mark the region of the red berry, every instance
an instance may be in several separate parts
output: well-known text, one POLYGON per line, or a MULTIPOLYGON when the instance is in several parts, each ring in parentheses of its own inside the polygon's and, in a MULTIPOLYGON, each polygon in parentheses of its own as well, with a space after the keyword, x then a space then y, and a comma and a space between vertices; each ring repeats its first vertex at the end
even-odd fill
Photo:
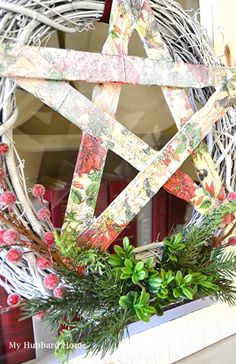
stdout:
POLYGON ((7 191, 3 192, 0 196, 0 204, 1 202, 4 206, 9 207, 13 205, 15 203, 16 199, 15 195, 11 192, 10 191, 7 191))
POLYGON ((38 320, 40 320, 45 316, 45 312, 44 311, 40 311, 34 315, 34 318, 38 320))
POLYGON ((32 189, 32 193, 34 197, 41 197, 45 194, 45 190, 46 191, 44 186, 40 184, 35 184, 32 189))
POLYGON ((58 298, 62 298, 64 294, 64 288, 62 287, 58 287, 54 289, 53 292, 54 297, 58 298))
POLYGON ((3 234, 4 234, 6 230, 4 229, 2 230, 0 230, 0 244, 5 244, 4 240, 3 239, 3 234))
POLYGON ((71 259, 70 258, 62 257, 61 259, 64 264, 66 265, 70 265, 71 263, 71 259))
POLYGON ((58 284, 60 280, 60 278, 56 275, 52 273, 51 273, 44 277, 44 278, 43 282, 45 287, 51 290, 52 290, 57 287, 58 284))
POLYGON ((50 247, 52 247, 52 246, 54 243, 54 236, 53 232, 46 232, 45 234, 44 232, 43 238, 44 242, 50 247))
POLYGON ((40 209, 39 209, 37 213, 37 216, 39 220, 46 221, 47 221, 49 218, 50 220, 51 214, 50 210, 45 207, 44 207, 40 209))
POLYGON ((230 192, 229 194, 228 192, 227 199, 230 201, 232 201, 236 199, 236 192, 230 192))
POLYGON ((0 143, 0 155, 4 156, 7 155, 7 154, 9 150, 9 148, 7 144, 5 143, 0 143))
POLYGON ((234 237, 230 237, 228 241, 228 245, 235 246, 236 244, 236 236, 232 236, 234 237))
POLYGON ((84 272, 84 267, 80 265, 78 265, 75 269, 78 274, 83 274, 84 272))
POLYGON ((48 268, 50 263, 48 259, 42 256, 43 257, 39 257, 36 262, 38 268, 40 269, 44 269, 48 268))
POLYGON ((19 236, 18 232, 12 229, 9 229, 4 232, 2 237, 3 241, 7 244, 13 244, 17 240, 19 236))
POLYGON ((12 249, 8 251, 6 255, 6 260, 10 263, 16 263, 21 260, 22 256, 23 255, 21 250, 17 249, 12 249))
POLYGON ((7 304, 10 306, 14 306, 20 303, 21 299, 20 295, 16 293, 12 293, 8 295, 7 300, 7 304))

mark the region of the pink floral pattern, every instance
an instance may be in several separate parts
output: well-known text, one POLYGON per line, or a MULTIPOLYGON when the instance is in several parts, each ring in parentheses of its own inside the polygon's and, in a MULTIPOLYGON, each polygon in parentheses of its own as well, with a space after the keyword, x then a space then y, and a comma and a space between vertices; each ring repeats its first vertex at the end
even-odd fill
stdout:
MULTIPOLYGON (((66 59, 57 54, 57 58, 62 61, 54 68, 53 55, 45 50, 40 50, 33 54, 39 54, 42 59, 41 68, 45 68, 46 75, 54 73, 54 79, 61 77, 59 82, 53 82, 46 80, 27 80, 22 77, 16 79, 17 83, 63 115, 81 129, 83 133, 83 137, 71 189, 67 211, 65 228, 81 232, 79 243, 89 242, 106 249, 125 227, 151 198, 163 185, 172 193, 184 199, 205 212, 220 200, 224 200, 224 192, 218 178, 212 170, 209 171, 209 178, 202 181, 203 189, 198 189, 190 178, 177 170, 189 155, 195 151, 212 126, 228 109, 229 105, 225 101, 231 97, 227 91, 217 91, 211 96, 204 108, 194 114, 184 89, 162 87, 162 90, 179 129, 178 133, 157 153, 118 122, 114 118, 119 97, 120 85, 103 85, 102 92, 97 88, 94 103, 90 102, 82 95, 67 83, 63 81, 62 72, 76 72, 75 54, 68 51, 66 59), (108 148, 114 151, 140 171, 136 177, 127 187, 95 221, 92 216, 108 148)), ((119 82, 129 82, 126 78, 122 80, 119 73, 124 69, 124 55, 127 51, 129 38, 134 28, 140 36, 149 59, 167 61, 170 57, 167 47, 162 41, 152 12, 147 0, 128 2, 124 0, 114 0, 108 37, 104 50, 108 57, 112 53, 117 55, 118 64, 116 71, 119 82)), ((205 75, 200 66, 191 66, 186 67, 191 71, 193 83, 187 80, 190 87, 205 80, 205 75)), ((134 67, 134 72, 129 76, 135 83, 149 80, 146 66, 134 67)), ((176 69, 183 69, 180 73, 181 85, 186 81, 185 65, 169 64, 164 84, 168 84, 170 74, 175 73, 176 69)), ((199 149, 194 158, 202 165, 207 164, 209 155, 204 151, 199 158, 199 149)), ((97 65, 94 61, 91 67, 86 67, 87 80, 90 80, 97 65)), ((32 59, 26 59, 30 72, 35 72, 32 59)), ((108 69, 110 64, 106 61, 105 65, 108 69)), ((27 54, 26 47, 21 51, 27 54)), ((148 59, 141 62, 148 63, 148 59)))
POLYGON ((96 171, 95 172, 100 170, 103 163, 104 158, 106 155, 106 150, 102 145, 102 139, 97 137, 94 137, 90 135, 86 134, 84 138, 83 146, 78 157, 77 162, 76 169, 76 173, 81 177, 83 173, 88 174, 92 171, 96 171))

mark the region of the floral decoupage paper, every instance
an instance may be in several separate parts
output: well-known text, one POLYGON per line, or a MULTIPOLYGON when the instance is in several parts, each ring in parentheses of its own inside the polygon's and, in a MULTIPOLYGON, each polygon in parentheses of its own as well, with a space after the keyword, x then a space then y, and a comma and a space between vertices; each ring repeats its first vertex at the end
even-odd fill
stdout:
POLYGON ((160 36, 157 23, 147 1, 131 0, 113 0, 108 36, 101 55, 91 55, 85 52, 67 51, 59 50, 54 52, 45 48, 18 47, 14 50, 11 46, 0 49, 0 59, 3 59, 0 73, 8 77, 13 77, 19 85, 39 98, 46 104, 64 116, 82 130, 81 144, 75 168, 64 224, 63 231, 74 230, 80 237, 81 244, 85 241, 106 249, 118 235, 162 186, 170 192, 192 204, 199 212, 204 213, 225 199, 224 189, 205 145, 201 142, 213 125, 229 108, 235 101, 234 91, 227 87, 227 80, 233 77, 234 71, 203 67, 198 65, 188 65, 173 62, 160 36), (162 86, 163 93, 179 130, 160 152, 157 152, 126 128, 114 118, 118 103, 122 84, 127 83, 158 84, 162 86), (94 210, 108 150, 112 150, 136 168, 139 172, 133 180, 99 217, 94 218, 94 210), (203 108, 194 114, 186 93, 183 87, 201 87, 219 84, 219 86, 203 108), (79 77, 83 69, 87 81, 107 82, 95 86, 92 101, 87 99, 64 80, 79 77), (134 29, 136 29, 144 45, 148 58, 131 57, 127 55, 129 39, 134 29), (189 177, 178 169, 190 154, 191 154, 202 185, 200 187, 189 177), (160 66, 158 77, 149 68, 153 71, 160 66), (34 62, 40 59, 37 69, 34 62))

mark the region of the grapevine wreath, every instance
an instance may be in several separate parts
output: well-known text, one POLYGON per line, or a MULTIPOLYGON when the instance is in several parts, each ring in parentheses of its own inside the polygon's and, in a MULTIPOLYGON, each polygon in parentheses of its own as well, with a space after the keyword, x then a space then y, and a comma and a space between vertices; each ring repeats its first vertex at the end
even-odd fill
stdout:
POLYGON ((209 296, 234 304, 236 300, 233 279, 236 273, 236 254, 226 247, 236 244, 235 229, 235 213, 236 205, 235 180, 235 69, 222 66, 214 56, 196 19, 182 9, 178 3, 168 0, 113 0, 113 3, 100 1, 0 1, 1 19, 0 26, 1 38, 0 53, 2 136, 0 147, 1 168, 0 172, 1 202, 0 259, 2 277, 0 283, 8 293, 7 308, 2 308, 2 312, 18 305, 22 308, 23 317, 36 316, 48 322, 52 329, 64 325, 57 339, 56 355, 64 360, 69 353, 64 343, 82 343, 89 352, 104 354, 117 347, 129 323, 139 320, 148 321, 153 314, 161 315, 167 306, 189 300, 209 296), (63 226, 60 232, 56 231, 50 219, 50 212, 44 204, 45 187, 38 183, 27 190, 22 162, 14 145, 12 129, 17 118, 17 106, 13 93, 18 86, 33 94, 81 129, 82 135, 63 226), (114 119, 121 89, 124 84, 160 85, 179 131, 158 153, 114 119), (134 249, 126 237, 122 246, 116 246, 113 255, 106 250, 119 234, 162 186, 169 192, 191 204, 196 212, 189 224, 165 238, 163 242, 155 242, 144 247, 134 249), (136 177, 100 216, 94 219, 94 209, 108 149, 114 151, 139 171, 136 177), (49 48, 41 45, 55 31, 71 33, 91 28, 94 21, 106 21, 110 14, 108 35, 101 54, 49 48), (128 41, 135 29, 143 43, 148 58, 127 56, 128 41), (66 81, 80 80, 97 83, 91 101, 85 98, 66 81), (199 178, 199 185, 178 169, 190 154, 199 178), (32 195, 39 200, 41 208, 35 212, 31 202, 32 195))

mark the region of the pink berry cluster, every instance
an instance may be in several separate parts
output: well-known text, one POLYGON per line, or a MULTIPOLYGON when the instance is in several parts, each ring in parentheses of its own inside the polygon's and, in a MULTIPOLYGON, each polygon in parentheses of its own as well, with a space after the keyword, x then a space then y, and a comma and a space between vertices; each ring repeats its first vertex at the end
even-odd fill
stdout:
POLYGON ((32 188, 32 195, 39 200, 42 206, 37 212, 37 217, 40 221, 44 221, 48 223, 48 224, 53 230, 53 225, 50 219, 51 219, 51 213, 49 209, 45 206, 44 202, 43 197, 46 191, 44 186, 41 184, 35 184, 32 188))
MULTIPOLYGON (((0 204, 1 204, 3 208, 11 208, 14 204, 16 201, 16 196, 10 191, 6 190, 6 187, 4 183, 5 173, 4 169, 1 166, 0 171, 0 184, 2 188, 3 192, 0 195, 0 204)), ((5 143, 0 143, 0 155, 1 161, 4 157, 5 158, 9 151, 9 146, 5 143)))
MULTIPOLYGON (((40 221, 44 221, 47 222, 52 229, 54 228, 50 219, 51 218, 51 214, 50 210, 46 207, 45 208, 43 197, 46 191, 44 186, 40 184, 35 184, 32 189, 32 195, 36 198, 38 198, 42 206, 37 212, 37 216, 40 221)), ((54 242, 54 235, 52 231, 47 231, 49 232, 44 233, 43 238, 44 243, 47 245, 49 250, 51 250, 53 246, 54 242)), ((40 262, 39 265, 40 267, 40 262)))
POLYGON ((12 207, 16 201, 16 197, 15 196, 12 192, 8 191, 3 191, 5 192, 1 193, 0 198, 0 202, 3 207, 8 208, 12 207))
MULTIPOLYGON (((12 215, 12 220, 16 219, 15 218, 12 208, 16 201, 16 197, 11 191, 7 190, 7 185, 5 181, 5 171, 1 166, 0 171, 0 184, 2 191, 0 195, 0 204, 3 209, 8 209, 8 214, 10 218, 12 215)), ((5 246, 10 247, 18 245, 20 237, 18 232, 13 229, 0 229, 0 246, 5 246)), ((5 258, 7 262, 12 263, 18 263, 21 259, 23 254, 21 250, 17 248, 11 248, 6 254, 5 258)), ((9 146, 5 143, 0 143, 0 159, 5 158, 9 151, 9 146)), ((11 295, 8 297, 12 297, 11 295)))
POLYGON ((36 198, 38 198, 41 203, 42 207, 42 208, 39 209, 37 213, 37 216, 40 221, 50 221, 51 214, 49 209, 47 209, 44 205, 43 197, 46 191, 44 186, 40 184, 35 184, 32 188, 32 195, 36 198))
MULTIPOLYGON (((18 232, 12 229, 3 229, 1 230, 0 231, 0 246, 9 247, 7 246, 11 247, 17 244, 18 242, 19 236, 18 232)), ((21 249, 17 248, 11 248, 6 254, 5 258, 7 262, 16 264, 17 263, 20 261, 23 255, 21 249)))
POLYGON ((38 320, 42 320, 44 317, 46 313, 43 311, 39 311, 38 313, 34 315, 34 318, 38 320))
POLYGON ((0 143, 0 156, 3 157, 4 157, 8 154, 9 150, 9 146, 5 143, 0 143))
POLYGON ((61 286, 59 286, 60 281, 60 277, 57 275, 53 273, 51 273, 45 276, 43 281, 44 285, 47 289, 52 290, 53 292, 54 297, 58 298, 62 298, 64 294, 64 288, 61 286))
POLYGON ((227 198, 229 201, 233 201, 236 200, 236 192, 229 192, 227 196, 227 198))
POLYGON ((52 249, 53 246, 55 241, 53 232, 49 231, 47 233, 46 231, 43 235, 43 239, 44 243, 48 246, 49 249, 52 249))
POLYGON ((41 257, 37 258, 36 264, 39 269, 44 270, 48 268, 50 266, 50 262, 48 258, 44 256, 39 256, 41 257))
POLYGON ((17 248, 13 249, 11 249, 7 252, 5 257, 7 261, 7 262, 12 263, 18 263, 22 258, 23 254, 21 250, 17 248))
POLYGON ((13 245, 16 243, 19 238, 19 235, 17 231, 12 229, 2 229, 4 230, 0 230, 0 244, 13 245))
POLYGON ((7 304, 10 306, 14 306, 18 305, 21 301, 21 298, 19 294, 15 293, 12 293, 8 295, 7 300, 7 304))

